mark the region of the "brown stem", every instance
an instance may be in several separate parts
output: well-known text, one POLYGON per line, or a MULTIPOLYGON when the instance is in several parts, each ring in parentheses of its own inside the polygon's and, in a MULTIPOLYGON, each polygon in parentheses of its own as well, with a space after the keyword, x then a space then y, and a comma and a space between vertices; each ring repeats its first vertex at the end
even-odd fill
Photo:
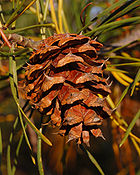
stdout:
POLYGON ((42 41, 43 40, 37 41, 35 41, 31 39, 26 38, 23 36, 16 34, 5 34, 10 42, 15 42, 19 45, 24 47, 28 47, 33 49, 36 50, 37 50, 37 48, 42 41))

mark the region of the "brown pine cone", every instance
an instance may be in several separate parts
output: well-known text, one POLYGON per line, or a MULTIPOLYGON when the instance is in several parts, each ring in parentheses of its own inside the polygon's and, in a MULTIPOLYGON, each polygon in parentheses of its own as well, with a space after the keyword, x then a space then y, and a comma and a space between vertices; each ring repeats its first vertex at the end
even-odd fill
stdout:
POLYGON ((103 137, 101 131, 98 127, 102 124, 102 120, 110 116, 111 111, 106 105, 104 101, 105 98, 98 98, 100 93, 103 97, 106 97, 110 92, 109 86, 106 79, 103 76, 103 70, 105 67, 105 61, 103 58, 99 59, 97 52, 102 46, 102 44, 86 36, 74 34, 56 34, 44 40, 43 40, 38 49, 34 52, 30 58, 30 64, 27 66, 25 76, 26 74, 26 81, 25 86, 26 96, 30 103, 34 105, 41 113, 50 116, 50 121, 53 126, 59 126, 60 128, 59 133, 62 135, 68 135, 68 140, 77 140, 78 144, 82 142, 89 145, 89 133, 92 133, 96 137, 103 137))

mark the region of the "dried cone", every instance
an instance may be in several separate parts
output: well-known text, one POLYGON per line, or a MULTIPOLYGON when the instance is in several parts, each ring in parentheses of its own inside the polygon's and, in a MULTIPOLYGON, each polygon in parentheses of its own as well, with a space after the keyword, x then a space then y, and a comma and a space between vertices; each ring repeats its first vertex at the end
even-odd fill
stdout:
POLYGON ((72 34, 56 34, 44 40, 43 40, 38 49, 34 52, 30 58, 30 62, 26 69, 26 81, 25 85, 26 96, 30 103, 34 105, 41 113, 50 116, 50 121, 53 126, 59 126, 60 128, 59 133, 62 135, 68 135, 68 140, 77 140, 78 144, 82 142, 89 145, 89 135, 90 133, 97 137, 103 137, 101 131, 99 127, 102 123, 102 119, 109 117, 110 113, 110 109, 105 105, 104 98, 100 98, 99 95, 100 93, 105 98, 110 92, 109 86, 106 79, 103 76, 103 70, 105 67, 105 60, 98 57, 97 52, 102 46, 102 44, 88 37, 82 35, 72 34))

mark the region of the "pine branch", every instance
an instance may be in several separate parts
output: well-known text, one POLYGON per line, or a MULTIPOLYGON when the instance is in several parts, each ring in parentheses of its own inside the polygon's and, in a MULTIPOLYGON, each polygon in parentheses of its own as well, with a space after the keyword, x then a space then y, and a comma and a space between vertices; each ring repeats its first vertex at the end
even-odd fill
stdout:
MULTIPOLYGON (((10 43, 15 43, 21 46, 26 47, 33 48, 31 49, 36 50, 39 45, 42 41, 43 40, 37 41, 35 41, 29 38, 29 39, 24 37, 24 36, 16 34, 5 34, 8 39, 10 43)), ((0 42, 0 45, 2 45, 2 42, 0 42)))

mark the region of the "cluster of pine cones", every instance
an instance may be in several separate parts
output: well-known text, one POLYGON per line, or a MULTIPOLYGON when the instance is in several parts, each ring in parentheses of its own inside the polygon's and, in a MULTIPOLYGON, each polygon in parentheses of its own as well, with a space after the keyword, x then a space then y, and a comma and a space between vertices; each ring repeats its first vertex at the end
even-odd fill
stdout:
POLYGON ((74 34, 56 34, 42 41, 38 48, 31 56, 29 60, 31 62, 27 65, 25 76, 26 78, 25 83, 25 87, 26 97, 35 108, 39 110, 43 115, 49 116, 51 125, 60 127, 59 132, 63 136, 68 134, 68 141, 72 140, 76 140, 78 144, 84 143, 89 145, 89 134, 91 133, 96 137, 103 136, 101 131, 99 127, 102 123, 102 119, 109 117, 112 111, 106 106, 104 99, 110 93, 110 89, 107 80, 103 75, 103 71, 105 67, 105 60, 98 57, 97 52, 102 46, 102 44, 86 36, 74 34), (103 99, 99 97, 99 94, 102 95, 103 99))

